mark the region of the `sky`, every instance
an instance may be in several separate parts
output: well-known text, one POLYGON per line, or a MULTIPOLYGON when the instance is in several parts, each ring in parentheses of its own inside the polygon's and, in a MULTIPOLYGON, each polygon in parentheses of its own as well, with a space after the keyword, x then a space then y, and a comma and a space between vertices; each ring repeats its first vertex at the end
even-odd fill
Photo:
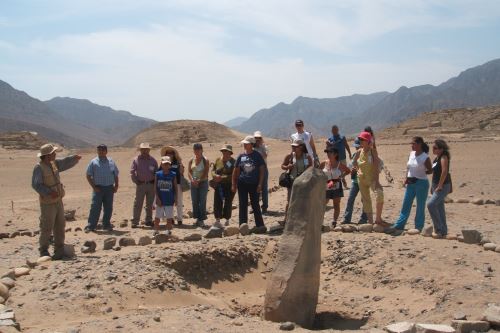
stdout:
POLYGON ((500 1, 430 0, 183 0, 52 0, 0 0, 0 79, 38 99, 45 100, 58 96, 88 99, 96 103, 161 121, 179 119, 201 119, 222 122, 238 116, 250 117, 254 112, 281 102, 290 103, 298 96, 326 98, 395 90, 404 85, 439 84, 467 69, 500 57, 500 1))

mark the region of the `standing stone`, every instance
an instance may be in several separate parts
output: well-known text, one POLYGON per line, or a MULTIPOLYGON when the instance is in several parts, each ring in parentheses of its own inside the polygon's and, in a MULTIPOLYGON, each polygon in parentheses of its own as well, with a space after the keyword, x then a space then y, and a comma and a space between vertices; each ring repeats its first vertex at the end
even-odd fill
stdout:
POLYGON ((155 244, 160 244, 165 243, 169 241, 169 235, 163 234, 159 234, 155 235, 155 244))
POLYGON ((229 226, 224 229, 224 237, 230 237, 236 235, 238 235, 240 232, 239 228, 234 226, 229 226))
POLYGON ((10 289, 14 287, 15 286, 15 282, 12 278, 8 277, 4 277, 0 279, 0 283, 4 284, 4 285, 10 289))
POLYGON ((312 327, 315 316, 318 297, 320 278, 321 248, 321 230, 325 211, 324 198, 324 189, 326 177, 320 169, 310 168, 294 181, 289 207, 287 222, 281 238, 275 265, 267 286, 263 314, 264 319, 276 322, 283 322, 290 321, 306 328, 312 327))
POLYGON ((462 234, 464 239, 464 243, 471 244, 479 244, 481 240, 482 236, 480 232, 476 230, 462 230, 462 234))
POLYGON ((76 256, 75 249, 74 245, 72 244, 65 244, 63 249, 63 253, 65 257, 72 258, 76 256))
POLYGON ((493 326, 500 326, 500 305, 496 304, 489 304, 487 308, 483 313, 483 315, 482 320, 487 321, 493 326))
POLYGON ((410 322, 399 322, 387 326, 383 329, 386 331, 390 333, 415 333, 415 324, 410 322))
POLYGON ((477 199, 474 199, 470 202, 476 205, 482 205, 484 204, 484 200, 480 198, 475 198, 477 199))
POLYGON ((204 237, 208 239, 213 238, 222 238, 223 234, 223 228, 211 227, 205 235, 204 237))
POLYGON ((416 333, 455 333, 455 329, 453 327, 446 325, 425 324, 416 324, 416 333))
POLYGON ((139 246, 144 246, 152 244, 152 240, 151 237, 147 236, 143 236, 139 238, 138 243, 139 246))
POLYGON ((489 251, 495 251, 495 250, 497 246, 495 243, 485 243, 483 246, 484 250, 489 251))
POLYGON ((249 235, 250 232, 249 227, 247 223, 244 223, 239 226, 239 231, 242 236, 246 236, 249 235))
POLYGON ((109 237, 111 238, 106 238, 103 243, 103 250, 110 250, 116 245, 117 239, 114 237, 109 237))
POLYGON ((373 226, 373 232, 378 233, 383 233, 385 232, 385 228, 382 225, 376 224, 374 225, 373 226))
POLYGON ((500 253, 500 245, 495 248, 495 252, 500 253))
POLYGON ((489 330, 490 326, 489 322, 485 321, 477 321, 457 320, 453 320, 451 326, 455 329, 457 333, 471 333, 472 331, 479 332, 486 332, 489 330))
POLYGON ((10 293, 9 292, 9 288, 5 285, 2 283, 0 283, 0 297, 4 298, 5 300, 9 298, 10 293))
MULTIPOLYGON (((188 235, 183 238, 184 241, 200 241, 202 239, 202 235, 198 233, 195 233, 188 235)), ((239 229, 238 232, 239 234, 239 229)))
POLYGON ((135 239, 130 237, 122 237, 124 238, 120 238, 119 242, 119 246, 124 247, 131 246, 135 246, 136 244, 135 239))
POLYGON ((26 267, 19 267, 14 269, 15 276, 16 278, 21 276, 28 275, 30 272, 30 268, 26 267))
POLYGON ((366 224, 364 224, 358 225, 358 229, 360 232, 371 233, 373 230, 373 225, 368 223, 366 224))

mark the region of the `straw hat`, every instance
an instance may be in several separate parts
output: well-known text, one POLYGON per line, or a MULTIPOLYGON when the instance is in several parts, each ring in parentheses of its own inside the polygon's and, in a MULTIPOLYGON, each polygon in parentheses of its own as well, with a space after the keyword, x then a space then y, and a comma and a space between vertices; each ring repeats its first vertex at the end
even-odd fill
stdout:
POLYGON ((262 138, 262 134, 261 131, 255 131, 253 137, 256 138, 262 138))
POLYGON ((151 149, 151 147, 149 143, 142 143, 139 145, 139 149, 151 149))
POLYGON ((254 137, 252 136, 247 136, 240 142, 243 144, 255 144, 256 141, 254 137))
POLYGON ((40 157, 51 154, 54 152, 60 151, 60 148, 52 144, 45 144, 41 146, 40 151, 37 155, 39 157, 40 157))
POLYGON ((224 144, 220 150, 221 152, 224 151, 228 151, 232 153, 233 153, 232 146, 233 145, 228 144, 224 144))
POLYGON ((162 156, 166 156, 168 152, 173 152, 176 160, 179 164, 181 162, 181 158, 178 152, 174 147, 170 146, 166 146, 162 148, 161 149, 160 155, 162 156))

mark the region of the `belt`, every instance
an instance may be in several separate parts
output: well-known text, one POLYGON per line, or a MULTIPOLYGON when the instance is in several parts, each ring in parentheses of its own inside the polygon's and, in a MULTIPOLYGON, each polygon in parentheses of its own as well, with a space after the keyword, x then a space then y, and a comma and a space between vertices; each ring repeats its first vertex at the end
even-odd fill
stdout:
POLYGON ((153 184, 154 182, 154 180, 148 181, 141 181, 137 180, 137 184, 153 184))

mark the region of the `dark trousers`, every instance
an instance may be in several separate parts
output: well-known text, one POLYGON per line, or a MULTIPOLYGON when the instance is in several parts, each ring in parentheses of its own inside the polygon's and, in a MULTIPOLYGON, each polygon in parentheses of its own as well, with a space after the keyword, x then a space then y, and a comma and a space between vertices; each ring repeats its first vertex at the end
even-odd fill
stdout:
POLYGON ((113 209, 114 188, 111 184, 111 186, 95 186, 101 191, 92 193, 92 198, 91 207, 88 219, 88 228, 95 229, 97 226, 101 211, 102 207, 104 211, 103 216, 103 227, 109 227, 113 209))
POLYGON ((232 212, 232 202, 234 197, 234 193, 232 193, 231 188, 231 183, 220 183, 216 188, 214 192, 214 216, 219 219, 221 218, 230 219, 232 212))
POLYGON ((259 193, 257 193, 257 188, 258 184, 247 184, 242 182, 238 182, 239 213, 239 223, 240 225, 248 222, 248 200, 249 196, 254 215, 256 227, 264 226, 264 224, 261 209, 259 205, 259 193))

